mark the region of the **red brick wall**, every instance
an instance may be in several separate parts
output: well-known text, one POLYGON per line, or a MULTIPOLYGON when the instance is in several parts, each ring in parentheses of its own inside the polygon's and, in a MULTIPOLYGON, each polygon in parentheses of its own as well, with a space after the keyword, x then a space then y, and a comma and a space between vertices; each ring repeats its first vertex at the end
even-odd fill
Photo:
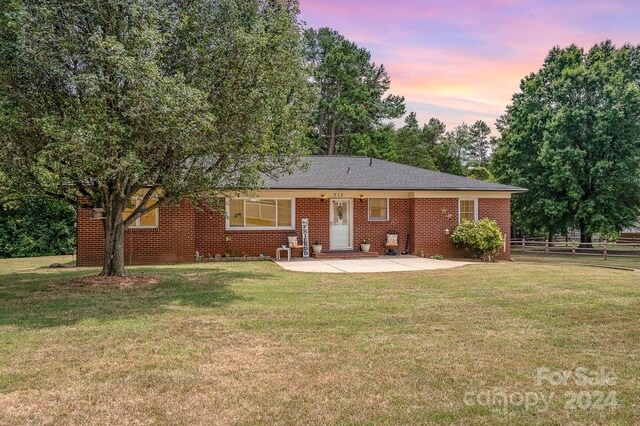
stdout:
POLYGON ((413 253, 417 254, 420 251, 424 251, 426 255, 430 256, 438 254, 447 257, 462 257, 463 251, 456 249, 451 241, 450 236, 458 222, 458 198, 423 198, 421 199, 414 199, 414 215, 413 213, 415 241, 413 253), (449 235, 445 234, 445 229, 449 229, 449 235))
POLYGON ((510 199, 478 199, 478 219, 488 218, 496 221, 504 238, 506 233, 506 253, 501 250, 500 253, 499 259, 506 260, 510 259, 510 226, 511 222, 510 215, 510 199))
MULTIPOLYGON (((139 229, 131 228, 125 232, 125 265, 193 262, 195 249, 194 240, 195 209, 189 203, 184 202, 177 206, 161 207, 159 214, 159 227, 139 229)), ((102 264, 104 249, 104 234, 102 222, 98 220, 91 220, 91 211, 86 209, 79 209, 78 216, 78 237, 77 258, 78 266, 97 266, 102 264)))
MULTIPOLYGON (((418 253, 421 249, 428 255, 440 254, 446 257, 462 257, 466 255, 464 250, 456 249, 450 239, 450 235, 458 224, 458 210, 459 204, 457 198, 437 199, 415 199, 414 210, 415 244, 412 253, 418 253), (445 229, 449 229, 449 235, 445 234, 445 229)), ((478 219, 488 218, 496 221, 503 235, 507 234, 506 252, 500 251, 499 259, 510 259, 510 199, 500 199, 478 198, 478 219)))
MULTIPOLYGON (((205 256, 220 254, 224 254, 227 248, 236 249, 242 254, 253 255, 263 253, 271 256, 275 256, 275 249, 286 242, 286 236, 295 233, 301 243, 301 220, 305 218, 309 219, 309 241, 311 245, 316 239, 323 247, 323 251, 329 250, 329 232, 330 204, 328 200, 322 202, 317 198, 297 198, 296 203, 296 231, 276 230, 272 231, 225 230, 225 220, 222 214, 215 212, 205 212, 196 213, 196 249, 205 256)), ((368 200, 353 199, 354 227, 354 237, 355 249, 359 249, 360 242, 365 238, 369 238, 371 242, 371 251, 376 251, 382 253, 382 247, 387 231, 394 230, 399 231, 402 250, 406 242, 406 235, 411 232, 411 223, 412 199, 390 199, 389 204, 389 221, 368 221, 368 200)))
POLYGON ((391 230, 397 231, 399 235, 399 243, 400 251, 404 250, 406 243, 407 234, 411 232, 412 207, 413 199, 389 199, 389 221, 368 221, 368 201, 364 200, 354 199, 354 237, 355 249, 359 250, 360 244, 364 238, 368 238, 371 243, 371 251, 382 254, 387 232, 391 230))
POLYGON ((202 255, 206 256, 218 254, 223 255, 227 249, 238 250, 242 254, 253 256, 261 254, 266 254, 273 257, 277 247, 287 243, 287 235, 293 234, 297 235, 300 243, 302 243, 301 222, 303 218, 309 219, 309 239, 311 245, 316 238, 326 249, 329 245, 329 201, 321 202, 319 198, 298 198, 295 202, 295 230, 225 230, 225 216, 218 212, 205 211, 196 213, 196 235, 195 244, 196 248, 202 255))
MULTIPOLYGON (((296 202, 295 231, 286 230, 262 231, 225 231, 224 214, 206 211, 196 212, 192 206, 185 202, 178 206, 164 207, 160 210, 160 227, 155 229, 130 229, 125 234, 125 254, 126 264, 142 264, 192 262, 196 250, 205 256, 225 253, 228 248, 237 249, 241 254, 256 255, 263 253, 274 257, 276 247, 286 243, 286 235, 294 233, 301 239, 301 218, 309 218, 309 238, 311 244, 317 239, 325 251, 329 249, 329 200, 322 202, 317 198, 298 198, 296 202)), ((407 234, 411 234, 409 242, 409 252, 414 254, 422 250, 428 255, 440 254, 446 257, 463 257, 464 251, 455 249, 444 229, 453 232, 458 222, 458 198, 390 199, 389 204, 389 222, 368 222, 368 204, 366 200, 353 199, 354 215, 354 243, 356 251, 363 238, 369 238, 372 245, 371 250, 382 253, 382 247, 387 231, 395 229, 399 233, 401 251, 405 247, 407 234)), ((101 266, 104 246, 102 222, 90 220, 91 212, 80 208, 78 219, 78 266, 101 266)), ((479 218, 488 217, 495 220, 509 239, 510 199, 478 199, 479 218)), ((509 256, 509 241, 507 241, 507 253, 500 256, 504 260, 509 256)))

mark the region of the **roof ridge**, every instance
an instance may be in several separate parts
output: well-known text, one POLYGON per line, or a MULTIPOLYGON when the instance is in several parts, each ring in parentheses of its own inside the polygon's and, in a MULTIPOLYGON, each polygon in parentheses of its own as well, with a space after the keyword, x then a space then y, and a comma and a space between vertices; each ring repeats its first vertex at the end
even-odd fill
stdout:
POLYGON ((267 178, 268 185, 274 188, 308 188, 323 189, 331 187, 337 189, 359 189, 432 190, 447 190, 525 192, 527 189, 496 182, 491 182, 395 162, 379 158, 363 156, 331 155, 318 154, 302 156, 299 166, 291 173, 272 178, 267 178))
POLYGON ((310 155, 305 155, 301 157, 325 158, 371 158, 368 156, 361 155, 355 156, 345 155, 335 154, 308 154, 310 155))

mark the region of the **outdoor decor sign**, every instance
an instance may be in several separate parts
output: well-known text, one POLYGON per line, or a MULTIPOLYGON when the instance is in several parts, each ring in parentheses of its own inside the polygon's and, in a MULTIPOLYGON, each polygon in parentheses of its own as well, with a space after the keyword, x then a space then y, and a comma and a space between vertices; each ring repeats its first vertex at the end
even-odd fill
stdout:
POLYGON ((309 255, 309 239, 308 220, 307 218, 303 218, 301 223, 302 225, 302 235, 303 253, 303 257, 308 259, 309 255))

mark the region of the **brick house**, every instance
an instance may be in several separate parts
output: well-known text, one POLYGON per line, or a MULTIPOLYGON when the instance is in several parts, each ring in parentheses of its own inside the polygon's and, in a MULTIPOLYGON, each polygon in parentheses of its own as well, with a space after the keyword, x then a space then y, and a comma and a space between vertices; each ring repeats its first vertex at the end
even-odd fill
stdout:
MULTIPOLYGON (((450 234, 462 219, 478 220, 485 217, 495 220, 506 238, 506 245, 499 258, 509 259, 510 199, 512 194, 527 191, 520 188, 466 178, 365 157, 327 156, 312 156, 303 158, 303 167, 291 174, 275 179, 266 179, 266 188, 253 196, 227 199, 225 213, 206 210, 200 212, 187 202, 160 208, 141 218, 125 232, 125 264, 149 264, 193 262, 196 250, 204 256, 223 255, 227 252, 256 256, 262 254, 273 256, 276 248, 285 243, 288 235, 296 234, 302 242, 302 222, 307 223, 309 245, 316 240, 323 246, 323 253, 357 251, 363 239, 370 240, 372 252, 382 253, 386 233, 391 230, 399 232, 401 249, 407 248, 410 253, 440 254, 446 257, 461 257, 463 252, 455 248, 450 239, 450 234)), ((78 213, 77 231, 78 235, 77 260, 79 266, 101 266, 104 245, 102 223, 91 219, 91 211, 81 208, 78 213)))

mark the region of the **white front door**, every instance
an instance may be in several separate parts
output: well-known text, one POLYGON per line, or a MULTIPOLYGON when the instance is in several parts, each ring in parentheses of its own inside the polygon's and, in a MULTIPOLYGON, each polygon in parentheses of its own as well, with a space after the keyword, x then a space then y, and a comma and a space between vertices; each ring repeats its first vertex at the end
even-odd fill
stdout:
POLYGON ((353 250, 353 205, 351 199, 332 199, 330 202, 330 250, 353 250))

